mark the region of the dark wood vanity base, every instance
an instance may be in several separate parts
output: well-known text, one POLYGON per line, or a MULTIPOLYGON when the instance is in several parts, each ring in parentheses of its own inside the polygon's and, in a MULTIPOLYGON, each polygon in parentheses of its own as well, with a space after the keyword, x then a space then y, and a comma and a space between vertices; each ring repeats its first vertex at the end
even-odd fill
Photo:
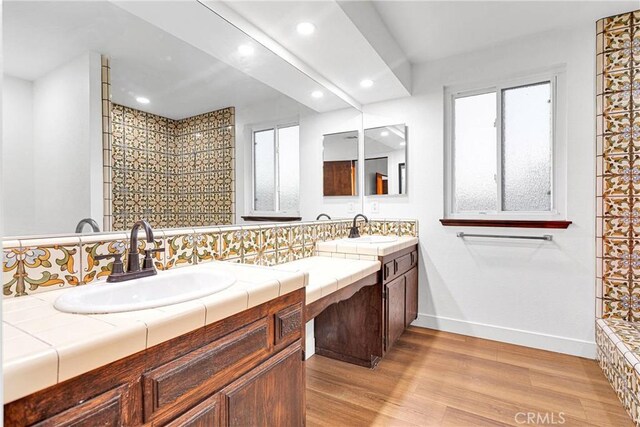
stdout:
POLYGON ((418 292, 418 254, 416 245, 380 258, 381 270, 308 305, 305 310, 306 321, 314 319, 315 352, 320 355, 370 368, 375 367, 384 355, 417 316, 418 292))
MULTIPOLYGON (((327 307, 315 317, 314 327, 315 339, 315 352, 320 355, 371 368, 377 364, 382 354, 382 298, 377 274, 373 274, 328 296, 327 307)), ((325 302, 323 298, 313 303, 322 306, 325 302)))
POLYGON ((305 292, 303 288, 151 348, 5 405, 4 410, 4 426, 36 425, 41 426, 132 426, 146 424, 156 426, 234 426, 259 425, 300 426, 305 424, 305 382, 303 358, 304 336, 304 306, 305 292))

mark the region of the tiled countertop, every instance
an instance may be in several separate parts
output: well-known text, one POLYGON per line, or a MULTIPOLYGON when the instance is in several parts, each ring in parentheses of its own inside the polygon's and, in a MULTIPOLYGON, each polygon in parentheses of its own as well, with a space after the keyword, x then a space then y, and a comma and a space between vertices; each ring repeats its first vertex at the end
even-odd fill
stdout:
POLYGON ((344 239, 321 242, 317 242, 316 247, 319 255, 324 256, 340 257, 345 258, 354 258, 346 255, 362 255, 385 256, 403 249, 418 244, 418 237, 402 236, 391 242, 383 243, 370 243, 358 242, 353 239, 344 239))
POLYGON ((322 256, 315 256, 279 265, 275 268, 284 270, 304 272, 308 274, 308 283, 306 289, 306 305, 311 303, 380 270, 381 263, 375 257, 368 255, 366 259, 353 259, 337 258, 322 256))
POLYGON ((79 315, 59 312, 53 306, 53 302, 63 293, 74 289, 63 289, 3 300, 3 346, 4 404, 12 401, 189 332, 263 303, 307 285, 309 276, 304 270, 278 269, 225 262, 214 262, 190 268, 213 269, 230 273, 236 277, 237 282, 228 289, 206 297, 174 305, 136 311, 97 315, 79 315))

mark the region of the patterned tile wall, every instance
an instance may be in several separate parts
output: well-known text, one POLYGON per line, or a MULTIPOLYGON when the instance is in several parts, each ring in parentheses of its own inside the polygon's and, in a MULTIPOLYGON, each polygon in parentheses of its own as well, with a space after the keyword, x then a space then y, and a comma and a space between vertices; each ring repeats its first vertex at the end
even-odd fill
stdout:
POLYGON ((619 319, 610 318, 608 319, 599 319, 596 324, 596 349, 597 359, 600 366, 623 405, 636 425, 640 426, 640 362, 638 358, 640 354, 640 330, 635 323, 619 319))
POLYGON ((103 230, 111 232, 113 219, 112 214, 113 191, 112 188, 112 154, 111 147, 112 133, 111 110, 112 106, 111 99, 111 75, 110 58, 102 54, 101 59, 101 69, 102 127, 102 143, 103 165, 103 230))
MULTIPOLYGON (((164 247, 165 251, 155 254, 155 265, 157 269, 164 270, 220 260, 268 266, 279 264, 314 255, 316 242, 343 238, 347 238, 351 220, 326 221, 268 224, 260 226, 229 226, 167 229, 154 231, 155 240, 153 246, 157 248, 164 247)), ((99 234, 15 240, 4 240, 3 245, 3 296, 8 297, 18 296, 89 283, 109 276, 112 266, 112 260, 95 260, 96 254, 123 253, 125 265, 129 247, 129 239, 125 231, 99 234)), ((372 221, 369 225, 360 220, 359 226, 363 234, 413 236, 418 236, 418 224, 416 220, 388 219, 372 221)), ((140 245, 148 244, 141 240, 140 245)))
POLYGON ((600 20, 597 24, 597 91, 597 116, 596 120, 597 148, 597 231, 597 316, 605 318, 616 318, 640 322, 640 10, 600 20))
POLYGON ((227 108, 180 120, 173 120, 112 103, 111 114, 112 125, 111 148, 112 198, 111 209, 113 230, 127 230, 139 219, 147 219, 153 227, 191 227, 215 224, 232 224, 234 219, 234 179, 235 115, 233 107, 227 108))

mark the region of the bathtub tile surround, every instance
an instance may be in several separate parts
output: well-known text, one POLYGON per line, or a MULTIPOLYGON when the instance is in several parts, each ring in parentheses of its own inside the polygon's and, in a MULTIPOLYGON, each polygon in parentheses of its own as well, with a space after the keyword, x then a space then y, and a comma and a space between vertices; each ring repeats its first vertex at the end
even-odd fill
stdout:
MULTIPOLYGON (((154 262, 157 269, 165 270, 205 263, 215 260, 270 266, 315 256, 315 242, 346 238, 352 220, 335 220, 304 223, 293 225, 289 223, 237 227, 229 226, 154 230, 155 238, 154 247, 165 247, 164 253, 155 253, 154 262)), ((94 256, 111 253, 122 253, 124 265, 129 249, 129 236, 123 232, 108 233, 82 235, 78 237, 56 236, 34 239, 8 239, 3 242, 4 259, 3 264, 3 296, 8 297, 28 295, 93 282, 107 277, 111 272, 113 260, 96 260, 94 256)), ((377 227, 366 234, 381 234, 381 230, 395 230, 397 236, 418 236, 418 225, 416 220, 376 220, 377 227)), ((143 239, 139 239, 140 245, 146 245, 143 239)))
POLYGON ((232 224, 234 217, 234 180, 235 112, 233 107, 223 109, 180 120, 173 120, 113 103, 111 109, 112 132, 111 143, 112 196, 111 211, 113 217, 112 228, 116 230, 128 229, 138 218, 145 218, 155 227, 184 227, 205 226, 209 224, 232 224))
POLYGON ((596 141, 596 248, 597 254, 596 275, 597 316, 596 329, 597 359, 604 373, 634 422, 640 426, 640 330, 637 325, 640 320, 640 94, 640 10, 603 19, 597 22, 596 141))

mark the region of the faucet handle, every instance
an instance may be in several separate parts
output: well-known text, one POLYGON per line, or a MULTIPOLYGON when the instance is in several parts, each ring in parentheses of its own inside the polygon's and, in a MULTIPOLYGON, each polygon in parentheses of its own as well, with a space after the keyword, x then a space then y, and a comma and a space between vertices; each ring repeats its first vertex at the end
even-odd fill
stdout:
POLYGON ((124 269, 122 259, 122 253, 111 253, 109 254, 101 255, 97 255, 93 258, 96 260, 100 260, 113 258, 114 260, 111 274, 120 274, 124 273, 124 269))
POLYGON ((164 252, 165 248, 164 247, 160 247, 160 248, 147 249, 143 250, 145 257, 144 255, 143 265, 143 269, 149 269, 153 268, 153 265, 152 254, 160 252, 164 252))

